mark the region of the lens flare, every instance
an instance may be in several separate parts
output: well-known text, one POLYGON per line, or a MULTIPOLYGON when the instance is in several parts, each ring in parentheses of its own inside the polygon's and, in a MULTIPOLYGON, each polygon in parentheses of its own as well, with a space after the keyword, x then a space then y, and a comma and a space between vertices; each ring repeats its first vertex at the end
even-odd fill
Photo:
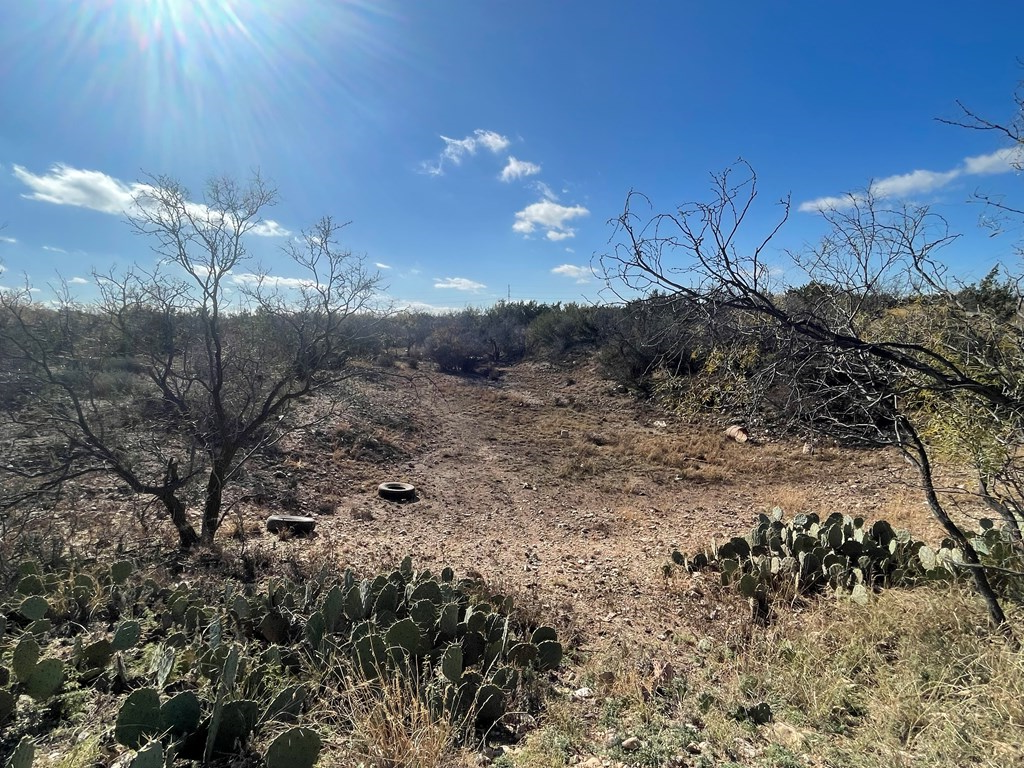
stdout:
POLYGON ((35 87, 65 93, 73 82, 75 94, 66 108, 68 119, 81 121, 81 130, 139 131, 150 155, 171 162, 184 156, 246 168, 260 162, 260 157, 303 142, 310 122, 339 111, 363 123, 374 123, 374 97, 405 64, 395 39, 402 21, 382 3, 359 0, 62 0, 45 5, 50 13, 23 14, 21 22, 0 33, 0 43, 12 54, 14 76, 36 80, 35 87))

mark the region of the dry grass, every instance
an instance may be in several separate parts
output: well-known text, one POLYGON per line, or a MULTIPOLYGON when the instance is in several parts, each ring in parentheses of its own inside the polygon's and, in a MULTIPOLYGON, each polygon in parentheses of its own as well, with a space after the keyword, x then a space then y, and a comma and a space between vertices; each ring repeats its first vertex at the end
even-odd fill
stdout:
POLYGON ((435 717, 413 690, 408 680, 395 677, 371 683, 354 683, 350 680, 342 681, 337 687, 330 711, 319 713, 319 725, 329 724, 339 735, 333 748, 327 749, 318 765, 326 768, 361 765, 367 768, 447 768, 463 764, 457 743, 466 728, 442 718, 435 717))
POLYGON ((850 765, 1021 765, 1024 757, 1024 663, 986 628, 986 617, 975 599, 956 590, 921 590, 888 592, 865 609, 840 603, 801 622, 790 619, 763 636, 753 638, 736 672, 749 696, 777 703, 780 714, 797 726, 811 729, 811 741, 833 760, 850 765))
POLYGON ((787 519, 802 513, 817 512, 821 507, 814 489, 796 485, 785 485, 771 488, 768 497, 768 507, 772 508, 777 507, 783 510, 787 519))
POLYGON ((531 768, 568 765, 594 756, 635 766, 694 766, 737 765, 779 768, 801 766, 996 766, 1024 765, 1024 660, 987 629, 984 609, 973 596, 952 588, 890 591, 865 606, 824 601, 806 613, 782 615, 771 629, 746 627, 718 640, 687 638, 672 655, 676 668, 666 663, 666 649, 621 648, 591 659, 581 670, 575 684, 592 688, 593 696, 581 701, 568 696, 552 704, 546 724, 502 761, 501 766, 531 768), (770 706, 773 722, 754 725, 742 710, 763 702, 770 706), (626 753, 620 740, 636 735, 640 745, 626 753))

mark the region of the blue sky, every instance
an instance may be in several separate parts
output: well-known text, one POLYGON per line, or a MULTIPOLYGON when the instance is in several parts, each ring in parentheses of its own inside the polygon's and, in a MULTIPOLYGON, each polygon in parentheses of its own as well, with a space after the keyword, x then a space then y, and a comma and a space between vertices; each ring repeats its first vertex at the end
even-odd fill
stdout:
POLYGON ((777 247, 798 249, 822 231, 813 202, 874 184, 888 198, 929 204, 965 236, 945 253, 955 271, 976 278, 998 261, 1011 262, 1020 231, 993 238, 976 227, 980 208, 965 203, 975 189, 1020 198, 1022 181, 997 136, 941 125, 935 117, 957 117, 956 99, 995 121, 1013 119, 1013 91, 1024 75, 1024 4, 1017 2, 614 2, 583 0, 381 2, 329 0, 36 0, 0 4, 0 256, 2 285, 28 279, 43 290, 59 271, 87 299, 91 270, 155 259, 146 242, 131 234, 121 214, 134 184, 149 174, 169 174, 197 193, 211 174, 244 177, 255 167, 279 189, 280 201, 249 248, 257 259, 289 278, 279 245, 326 213, 351 222, 344 243, 379 266, 390 296, 398 306, 479 307, 506 296, 543 301, 597 299, 602 283, 589 273, 592 256, 607 249, 611 226, 630 188, 646 193, 660 210, 706 195, 709 175, 742 156, 756 168, 765 205, 750 222, 751 239, 767 224, 772 200, 790 193, 795 207, 777 247))

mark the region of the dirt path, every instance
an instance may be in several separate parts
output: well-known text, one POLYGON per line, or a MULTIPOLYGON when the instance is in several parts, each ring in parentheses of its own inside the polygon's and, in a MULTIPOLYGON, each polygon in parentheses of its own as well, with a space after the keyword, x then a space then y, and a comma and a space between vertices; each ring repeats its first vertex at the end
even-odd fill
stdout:
MULTIPOLYGON (((694 427, 642 407, 582 366, 567 370, 526 363, 504 371, 500 381, 424 373, 413 385, 391 381, 367 388, 353 416, 338 419, 316 439, 298 440, 290 447, 302 510, 319 516, 316 542, 287 542, 297 556, 310 547, 360 571, 393 566, 408 552, 420 566, 437 570, 449 564, 461 574, 479 573, 492 589, 538 601, 547 620, 577 631, 585 643, 664 641, 700 633, 707 622, 731 620, 681 584, 667 585, 662 569, 672 550, 697 551, 713 539, 746 533, 759 512, 781 505, 787 513, 840 511, 869 518, 883 516, 924 536, 935 532, 913 490, 900 483, 913 477, 893 454, 824 448, 807 455, 794 443, 733 443, 715 430, 694 427), (398 504, 377 498, 376 484, 392 480, 414 483, 421 495, 416 503, 398 504), (333 434, 337 447, 324 456, 333 434)), ((254 528, 266 510, 252 510, 254 528)))

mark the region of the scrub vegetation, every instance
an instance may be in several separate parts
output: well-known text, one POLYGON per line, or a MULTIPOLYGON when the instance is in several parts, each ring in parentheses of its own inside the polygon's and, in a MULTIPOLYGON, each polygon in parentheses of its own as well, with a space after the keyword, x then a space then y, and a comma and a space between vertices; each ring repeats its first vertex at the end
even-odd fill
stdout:
MULTIPOLYGON (((775 244, 790 212, 785 199, 765 232, 751 231, 760 202, 754 170, 742 162, 713 176, 709 199, 660 212, 631 192, 597 267, 618 301, 598 306, 510 301, 442 316, 377 307, 379 277, 339 242, 344 227, 325 217, 286 249, 303 278, 277 279, 250 263, 245 242, 277 195, 263 179, 211 181, 200 204, 172 178, 151 178, 129 223, 158 253, 157 266, 95 275, 100 298, 83 305, 66 290, 42 304, 30 286, 0 293, 0 756, 10 766, 176 765, 589 766, 1015 765, 1024 762, 1024 673, 1020 655, 1024 560, 1024 307, 1019 269, 1001 265, 977 282, 961 282, 942 265, 942 250, 956 237, 933 211, 858 192, 823 212, 822 241, 782 257, 775 244), (311 517, 314 533, 264 526, 268 513, 311 517), (415 484, 413 498, 380 498, 385 481, 415 484)), ((1020 124, 993 125, 964 110, 963 125, 997 132, 1021 148, 1020 124)), ((984 198, 991 211, 1020 225, 1020 206, 984 198)))

